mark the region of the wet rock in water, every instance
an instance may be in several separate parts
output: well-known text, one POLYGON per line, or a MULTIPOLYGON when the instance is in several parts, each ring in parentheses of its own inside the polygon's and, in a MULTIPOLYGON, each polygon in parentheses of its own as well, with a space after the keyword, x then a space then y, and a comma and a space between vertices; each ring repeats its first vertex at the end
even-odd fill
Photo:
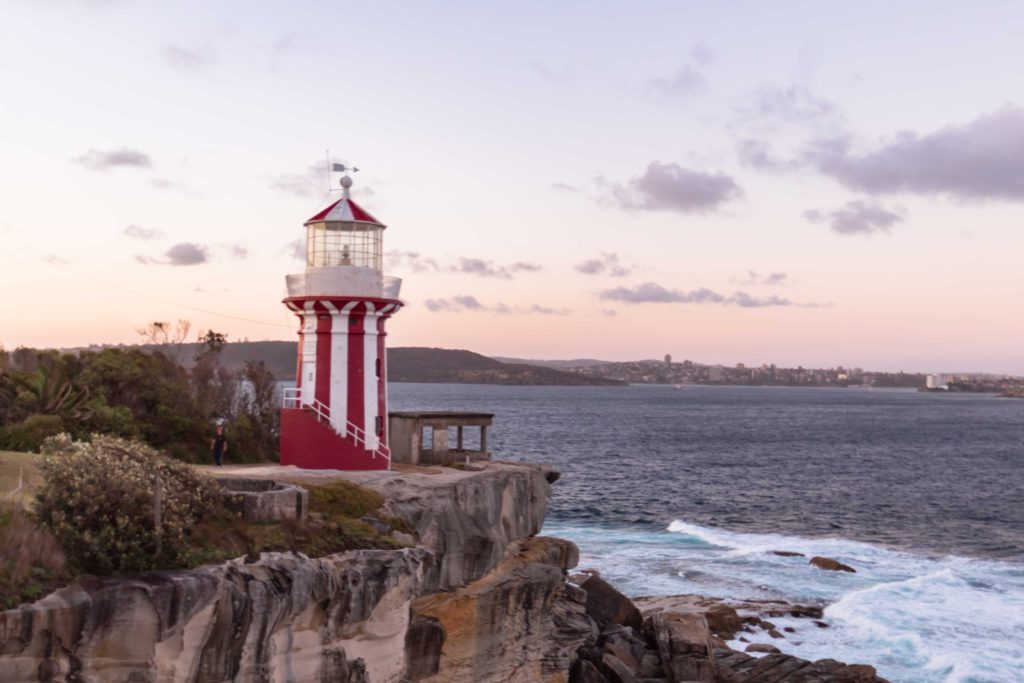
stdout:
POLYGON ((612 625, 623 625, 638 629, 642 626, 642 619, 640 611, 632 601, 605 581, 595 574, 591 576, 579 586, 587 592, 586 607, 587 613, 602 630, 612 625))
POLYGON ((768 634, 773 638, 778 639, 782 639, 785 637, 777 630, 773 628, 768 630, 768 634))
POLYGON ((825 570, 850 572, 851 573, 856 573, 855 569, 834 559, 820 556, 815 556, 808 563, 812 565, 825 570))
POLYGON ((782 557, 802 557, 806 556, 802 553, 793 551, 775 550, 771 551, 771 554, 782 557))
POLYGON ((743 620, 734 608, 724 603, 718 603, 709 607, 705 613, 705 617, 709 627, 716 635, 726 640, 730 640, 734 638, 736 633, 742 629, 744 625, 743 620))
POLYGON ((822 628, 828 628, 829 626, 826 622, 818 620, 814 620, 813 622, 817 627, 822 628))
POLYGON ((776 654, 781 652, 778 648, 769 644, 756 643, 748 645, 744 650, 749 653, 759 653, 776 654))

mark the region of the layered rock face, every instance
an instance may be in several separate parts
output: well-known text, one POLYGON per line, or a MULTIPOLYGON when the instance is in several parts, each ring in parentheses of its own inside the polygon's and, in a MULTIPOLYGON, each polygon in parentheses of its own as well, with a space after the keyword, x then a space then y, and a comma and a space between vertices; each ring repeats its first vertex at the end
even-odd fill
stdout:
POLYGON ((558 473, 550 467, 505 463, 488 463, 480 472, 461 472, 452 470, 436 475, 405 475, 360 482, 364 486, 376 490, 386 498, 385 508, 393 515, 405 519, 416 529, 420 545, 431 551, 435 559, 427 580, 427 590, 448 590, 477 580, 492 570, 501 562, 511 542, 536 535, 543 525, 551 484, 559 477, 558 473))
MULTIPOLYGON (((466 668, 462 656, 442 651, 458 642, 446 635, 440 619, 410 609, 414 598, 478 582, 455 602, 470 598, 496 618, 474 620, 482 639, 464 630, 464 649, 484 644, 505 625, 496 614, 522 618, 526 627, 504 641, 506 662, 548 676, 515 680, 564 680, 578 643, 576 630, 588 629, 587 622, 576 623, 583 611, 579 589, 564 586, 563 569, 576 563, 576 547, 566 541, 538 539, 519 545, 541 529, 554 470, 542 467, 492 463, 476 473, 445 470, 439 474, 390 474, 371 481, 355 480, 386 495, 388 512, 406 520, 418 531, 421 547, 399 551, 355 551, 318 559, 288 554, 264 554, 254 564, 240 560, 190 571, 158 573, 125 579, 84 578, 35 603, 0 613, 0 682, 90 681, 167 682, 188 681, 399 682, 408 674, 448 681, 447 670, 460 677, 466 668), (550 636, 557 640, 550 648, 543 640, 550 636)), ((495 666, 493 681, 508 680, 495 666)))
POLYGON ((870 667, 849 666, 830 660, 809 662, 775 652, 761 658, 727 649, 725 642, 745 629, 770 629, 773 611, 820 620, 820 608, 759 604, 754 616, 721 602, 693 596, 631 601, 594 573, 566 575, 578 562, 578 548, 569 541, 534 536, 541 528, 554 471, 538 466, 490 463, 480 471, 433 470, 429 472, 344 473, 345 477, 385 495, 387 513, 404 519, 418 532, 420 547, 402 550, 354 551, 314 560, 301 555, 267 553, 254 563, 239 560, 189 571, 159 573, 124 579, 82 579, 33 604, 0 613, 0 683, 63 681, 69 683, 285 682, 292 683, 662 683, 884 683, 870 667))
POLYGON ((575 567, 578 560, 578 549, 570 541, 540 537, 516 542, 509 548, 506 558, 492 571, 477 581, 457 590, 425 596, 413 602, 413 612, 421 623, 428 619, 435 627, 423 633, 431 639, 430 645, 412 642, 410 648, 426 659, 413 664, 408 673, 408 680, 435 683, 547 683, 564 682, 578 650, 588 640, 596 642, 597 631, 585 612, 586 593, 565 581, 565 570, 575 567), (424 661, 434 663, 423 667, 424 661))
POLYGON ((265 553, 257 563, 247 564, 241 560, 193 571, 151 574, 132 579, 83 579, 31 605, 0 613, 0 679, 6 682, 35 681, 115 681, 168 683, 182 681, 340 681, 358 683, 399 679, 405 667, 404 644, 411 602, 419 592, 430 557, 422 548, 396 551, 357 551, 320 559, 265 553))

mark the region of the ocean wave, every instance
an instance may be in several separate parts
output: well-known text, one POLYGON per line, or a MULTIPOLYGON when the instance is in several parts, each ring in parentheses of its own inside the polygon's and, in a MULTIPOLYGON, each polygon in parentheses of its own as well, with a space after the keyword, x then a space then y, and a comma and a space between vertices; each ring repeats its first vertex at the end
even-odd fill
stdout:
POLYGON ((827 629, 821 629, 804 619, 779 620, 779 627, 788 626, 796 631, 784 641, 771 643, 792 654, 813 660, 828 657, 873 665, 893 683, 1005 683, 1024 681, 1024 567, 1018 564, 953 556, 926 556, 839 537, 809 538, 792 535, 738 532, 676 520, 659 533, 627 526, 551 524, 544 530, 579 542, 584 566, 593 567, 631 595, 692 593, 736 599, 770 598, 824 604, 827 629), (807 563, 812 555, 830 556, 853 566, 857 573, 823 571, 807 563), (803 553, 805 557, 778 557, 775 549, 803 553))

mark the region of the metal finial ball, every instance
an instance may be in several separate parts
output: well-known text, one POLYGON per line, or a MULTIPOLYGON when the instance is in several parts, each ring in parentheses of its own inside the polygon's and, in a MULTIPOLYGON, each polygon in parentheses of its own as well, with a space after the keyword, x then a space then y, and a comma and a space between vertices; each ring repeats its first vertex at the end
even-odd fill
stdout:
POLYGON ((353 181, 351 177, 346 175, 340 179, 340 184, 343 188, 347 189, 353 186, 353 181))

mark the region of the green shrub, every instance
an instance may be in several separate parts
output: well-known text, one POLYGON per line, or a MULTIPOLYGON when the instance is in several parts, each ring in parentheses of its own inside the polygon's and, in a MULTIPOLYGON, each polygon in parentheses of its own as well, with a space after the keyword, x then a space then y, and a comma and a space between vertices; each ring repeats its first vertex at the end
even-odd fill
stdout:
POLYGON ((217 484, 199 476, 188 466, 170 459, 145 444, 108 436, 94 435, 91 442, 72 441, 66 434, 47 440, 44 449, 45 459, 40 468, 45 481, 37 494, 35 513, 40 523, 56 537, 74 569, 95 574, 107 574, 186 566, 189 554, 188 530, 198 522, 225 516, 222 492, 217 484), (154 484, 159 471, 162 491, 160 549, 154 523, 154 484))
POLYGON ((57 415, 32 414, 20 422, 0 427, 0 449, 19 451, 39 451, 46 439, 59 434, 63 431, 63 423, 61 417, 57 415))

